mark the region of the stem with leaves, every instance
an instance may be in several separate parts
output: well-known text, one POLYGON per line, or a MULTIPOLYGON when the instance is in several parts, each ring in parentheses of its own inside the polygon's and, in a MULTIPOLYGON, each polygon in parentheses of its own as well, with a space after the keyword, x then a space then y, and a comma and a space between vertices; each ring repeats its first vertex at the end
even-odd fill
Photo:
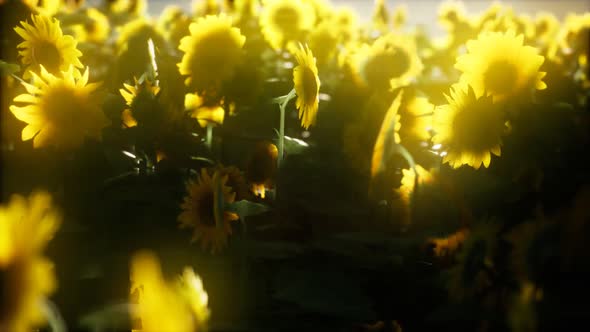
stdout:
POLYGON ((278 155, 277 162, 279 168, 284 158, 284 148, 285 126, 285 115, 286 107, 290 100, 296 96, 296 92, 293 88, 287 95, 281 96, 274 99, 273 98, 273 102, 279 104, 280 110, 279 138, 278 147, 278 155))

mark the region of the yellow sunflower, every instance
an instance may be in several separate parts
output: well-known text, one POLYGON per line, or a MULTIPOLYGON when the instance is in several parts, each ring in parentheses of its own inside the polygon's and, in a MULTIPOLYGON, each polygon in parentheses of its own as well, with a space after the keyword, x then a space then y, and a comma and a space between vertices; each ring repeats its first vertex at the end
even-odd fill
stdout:
POLYGON ((351 8, 347 7, 342 7, 337 9, 331 20, 339 38, 339 42, 346 44, 357 38, 357 25, 358 19, 356 13, 351 8))
POLYGON ((217 15, 221 12, 221 8, 217 0, 193 0, 192 5, 192 11, 194 17, 202 17, 210 15, 217 15))
POLYGON ((61 219, 51 205, 51 196, 44 192, 37 192, 30 195, 28 199, 18 195, 13 196, 7 206, 0 206, 0 274, 2 278, 0 282, 0 288, 2 292, 0 296, 0 331, 21 332, 27 332, 44 323, 45 319, 41 306, 42 300, 56 289, 56 280, 53 269, 53 264, 42 253, 46 245, 53 237, 59 226, 61 219))
POLYGON ((147 0, 115 0, 113 1, 109 1, 109 8, 113 13, 120 14, 129 14, 133 16, 140 17, 146 13, 148 4, 147 0))
POLYGON ((390 18, 389 15, 389 11, 386 5, 385 0, 375 0, 374 3, 372 18, 372 22, 375 29, 380 32, 385 33, 387 32, 390 18))
POLYGON ((428 98, 409 93, 404 95, 408 97, 402 103, 396 120, 399 124, 399 128, 396 132, 396 142, 427 142, 430 138, 430 130, 432 127, 432 114, 433 116, 435 106, 427 100, 428 98))
POLYGON ((490 165, 492 153, 500 157, 502 137, 505 132, 505 117, 500 104, 494 103, 491 96, 483 96, 475 92, 469 85, 458 83, 452 86, 450 90, 450 96, 445 94, 448 104, 436 108, 433 119, 433 129, 436 134, 433 138, 434 143, 441 144, 446 153, 443 158, 443 162, 448 162, 456 169, 465 163, 477 169, 483 164, 486 168, 490 165))
POLYGON ((59 12, 61 5, 62 0, 24 0, 23 2, 34 12, 49 17, 53 16, 59 12))
POLYGON ((60 76, 55 76, 47 71, 41 65, 41 72, 39 76, 33 72, 33 84, 22 82, 27 92, 14 98, 14 102, 26 104, 22 106, 11 105, 10 110, 16 118, 29 124, 22 130, 22 141, 34 139, 33 144, 35 148, 52 145, 62 148, 74 148, 80 146, 86 137, 100 139, 102 129, 108 125, 108 120, 101 109, 102 103, 102 94, 96 91, 99 86, 99 83, 88 83, 88 67, 83 74, 74 74, 75 69, 71 67, 67 72, 62 72, 60 76))
POLYGON ((293 54, 296 59, 298 64, 293 71, 293 78, 294 86, 297 96, 296 107, 299 111, 299 117, 302 127, 307 129, 316 122, 319 103, 319 97, 320 81, 318 76, 318 72, 315 59, 310 49, 306 46, 299 45, 299 48, 295 48, 293 54))
POLYGON ((534 88, 540 90, 545 89, 546 85, 542 80, 546 73, 538 71, 544 61, 544 57, 538 54, 538 50, 533 47, 523 45, 524 35, 516 35, 512 30, 505 33, 495 32, 484 32, 475 40, 470 40, 467 44, 467 53, 458 57, 455 67, 462 72, 461 81, 472 86, 478 96, 484 93, 491 94, 495 100, 504 100, 511 97, 519 96, 534 88))
POLYGON ((120 55, 128 50, 135 51, 135 47, 140 46, 147 51, 147 41, 151 38, 157 48, 165 44, 164 39, 158 30, 154 27, 150 21, 144 18, 139 18, 133 20, 118 28, 118 36, 116 40, 116 46, 120 55))
POLYGON ((338 44, 339 40, 337 32, 333 29, 333 23, 329 21, 324 21, 318 25, 309 35, 309 47, 315 56, 319 65, 326 64, 334 58, 338 50, 338 44))
POLYGON ((82 68, 83 66, 79 59, 82 54, 77 48, 77 42, 72 36, 64 35, 60 27, 60 23, 57 19, 42 15, 32 15, 32 25, 25 21, 21 21, 22 27, 15 27, 15 32, 25 40, 18 45, 21 61, 26 67, 23 76, 24 79, 29 79, 32 72, 39 73, 39 66, 44 66, 46 70, 53 74, 59 74, 60 71, 66 71, 71 66, 82 68))
POLYGON ((193 241, 199 241, 203 250, 210 249, 214 253, 220 251, 227 243, 228 236, 232 233, 231 222, 238 219, 238 214, 220 210, 225 203, 232 203, 235 199, 235 194, 230 187, 226 186, 228 176, 222 176, 216 171, 211 178, 206 169, 202 169, 200 177, 195 181, 188 182, 187 188, 188 194, 181 205, 182 211, 178 218, 181 228, 194 228, 193 241))
POLYGON ((407 21, 408 11, 407 6, 404 4, 396 6, 396 7, 393 12, 392 17, 392 22, 394 29, 399 30, 403 28, 407 21))
POLYGON ((167 6, 159 17, 157 24, 157 28, 163 36, 177 47, 183 37, 189 34, 189 27, 192 21, 190 17, 189 18, 179 6, 167 6))
POLYGON ((158 332, 162 331, 187 332, 194 332, 197 327, 203 327, 209 316, 209 311, 207 307, 208 296, 203 287, 201 280, 190 267, 186 267, 182 275, 174 282, 168 282, 163 276, 159 260, 152 252, 142 251, 135 254, 132 258, 130 266, 130 302, 136 304, 137 310, 131 312, 131 319, 134 324, 133 332, 158 332))
POLYGON ((185 110, 190 111, 190 117, 196 119, 199 123, 199 125, 203 128, 210 124, 219 125, 223 124, 225 116, 225 111, 222 106, 218 103, 214 103, 212 104, 205 101, 203 97, 197 94, 189 93, 185 95, 185 110))
POLYGON ((253 194, 262 198, 265 198, 266 190, 272 188, 277 169, 278 148, 273 143, 265 141, 257 143, 257 144, 248 162, 246 170, 246 180, 250 185, 250 189, 253 194))
POLYGON ((246 38, 241 34, 239 29, 232 26, 231 18, 222 13, 218 16, 209 16, 199 19, 190 25, 190 35, 181 39, 179 49, 184 52, 182 59, 178 66, 181 74, 189 76, 184 83, 195 88, 198 93, 209 91, 219 91, 221 82, 232 78, 236 68, 242 61, 242 50, 246 38))
POLYGON ((264 7, 260 17, 260 25, 265 38, 273 49, 278 50, 285 48, 289 42, 302 41, 305 33, 313 28, 315 21, 314 11, 309 4, 301 0, 263 0, 264 7))
POLYGON ((423 68, 422 62, 418 56, 414 39, 408 36, 404 36, 392 34, 388 34, 378 38, 371 46, 364 44, 355 56, 354 63, 357 74, 362 82, 373 89, 382 90, 393 89, 407 85, 421 73, 423 68))
POLYGON ((535 20, 535 26, 534 30, 537 43, 540 47, 546 48, 554 41, 558 34, 560 25, 559 21, 554 14, 547 12, 541 12, 536 15, 535 20))
POLYGON ((416 172, 418 175, 418 186, 420 186, 434 182, 434 171, 428 171, 421 166, 420 165, 416 165, 415 169, 402 169, 402 174, 401 187, 397 190, 404 205, 409 206, 412 195, 415 189, 416 179, 416 172))
POLYGON ((100 43, 104 42, 108 39, 110 32, 110 27, 108 17, 98 10, 94 8, 88 8, 85 12, 85 20, 84 24, 74 26, 73 29, 74 34, 77 40, 95 43, 100 43))
POLYGON ((144 80, 140 82, 134 77, 135 84, 131 85, 124 83, 124 89, 120 89, 119 91, 121 95, 125 100, 127 107, 122 113, 122 121, 125 127, 134 127, 138 124, 136 119, 132 113, 132 106, 135 99, 139 94, 143 93, 147 93, 154 97, 157 96, 161 87, 153 85, 149 80, 144 80))

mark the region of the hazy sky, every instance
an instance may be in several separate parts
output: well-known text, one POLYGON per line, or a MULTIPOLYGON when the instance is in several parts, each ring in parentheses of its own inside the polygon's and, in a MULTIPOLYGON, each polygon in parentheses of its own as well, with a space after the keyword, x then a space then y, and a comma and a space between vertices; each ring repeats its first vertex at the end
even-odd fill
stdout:
MULTIPOLYGON (((590 11, 590 0, 515 0, 511 1, 496 1, 505 4, 510 4, 516 12, 521 13, 533 14, 539 11, 548 11, 553 13, 561 19, 568 13, 572 12, 579 13, 590 11)), ((419 24, 424 25, 427 31, 435 35, 441 32, 436 22, 436 16, 439 5, 443 1, 437 0, 425 0, 403 1, 385 0, 390 10, 399 4, 405 4, 408 9, 408 25, 412 26, 419 24)), ((373 0, 332 0, 331 2, 336 6, 348 6, 354 9, 362 20, 370 19, 373 5, 373 0)), ((148 0, 149 4, 149 11, 151 15, 158 15, 167 4, 173 4, 181 6, 187 9, 191 8, 191 0, 178 1, 164 0, 148 0)), ((464 3, 466 8, 469 13, 476 13, 482 11, 495 1, 487 0, 465 0, 464 3)))

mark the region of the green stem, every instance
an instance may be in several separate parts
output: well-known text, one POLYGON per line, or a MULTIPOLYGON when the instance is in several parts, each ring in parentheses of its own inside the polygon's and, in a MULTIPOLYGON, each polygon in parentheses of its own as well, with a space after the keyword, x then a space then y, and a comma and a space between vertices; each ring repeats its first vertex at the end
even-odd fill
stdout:
POLYGON ((209 123, 208 122, 206 129, 206 145, 210 150, 212 147, 213 129, 213 124, 209 123))
POLYGON ((288 103, 296 94, 295 89, 292 89, 281 101, 283 102, 279 105, 280 109, 280 117, 279 136, 278 157, 277 161, 278 167, 280 167, 284 157, 284 147, 285 125, 285 115, 286 107, 288 103))

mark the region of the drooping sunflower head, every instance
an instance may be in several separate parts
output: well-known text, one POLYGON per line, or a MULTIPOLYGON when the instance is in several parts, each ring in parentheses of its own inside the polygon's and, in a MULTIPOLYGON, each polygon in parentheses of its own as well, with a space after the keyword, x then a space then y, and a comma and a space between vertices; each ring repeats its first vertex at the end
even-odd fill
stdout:
POLYGON ((306 129, 315 124, 319 105, 319 96, 320 82, 315 58, 309 48, 300 44, 298 48, 294 48, 293 52, 298 64, 293 71, 293 77, 294 87, 297 95, 296 106, 299 111, 299 117, 301 121, 301 125, 306 129))
MULTIPOLYGON (((128 107, 123 111, 122 116, 122 121, 125 127, 132 127, 137 126, 138 122, 137 118, 138 116, 133 114, 134 103, 138 96, 146 96, 153 99, 157 96, 160 90, 160 87, 155 85, 149 80, 145 79, 145 80, 140 81, 134 78, 135 84, 131 85, 124 83, 124 88, 119 90, 120 94, 125 100, 126 104, 128 107)), ((139 118, 143 117, 139 115, 139 118)))
POLYGON ((492 153, 500 157, 502 138, 505 132, 505 116, 500 104, 493 102, 492 96, 486 96, 476 93, 469 85, 458 83, 451 86, 450 95, 445 95, 448 104, 435 108, 433 122, 434 137, 433 142, 441 145, 445 153, 442 162, 448 162, 454 169, 466 164, 478 169, 483 164, 486 168, 490 165, 492 153))
POLYGON ((236 68, 242 61, 242 49, 246 40, 239 29, 232 26, 231 18, 223 14, 217 16, 208 16, 200 18, 189 26, 190 35, 181 39, 179 48, 184 54, 181 61, 178 65, 181 74, 189 76, 184 83, 196 89, 197 94, 212 91, 218 91, 222 82, 232 78, 236 68))
POLYGON ((371 46, 363 45, 355 56, 354 65, 355 63, 357 73, 360 77, 361 81, 371 88, 384 91, 385 90, 393 89, 407 85, 421 73, 423 68, 422 62, 418 56, 414 39, 406 36, 402 36, 391 34, 387 34, 377 39, 371 46))
POLYGON ((238 216, 234 213, 228 212, 223 210, 224 204, 234 202, 235 198, 235 193, 226 184, 228 180, 228 176, 221 176, 219 172, 215 172, 211 177, 206 169, 202 169, 200 177, 195 181, 191 181, 187 186, 188 194, 181 205, 182 211, 178 218, 181 228, 194 228, 192 241, 198 241, 203 249, 209 249, 214 253, 219 251, 227 244, 228 236, 232 233, 231 221, 237 220, 238 216))
POLYGON ((56 282, 52 262, 43 256, 42 252, 57 230, 61 219, 52 206, 49 194, 42 192, 35 192, 28 199, 17 195, 13 196, 7 206, 0 207, 0 277, 1 302, 0 311, 0 327, 1 331, 26 332, 31 330, 45 321, 41 306, 42 300, 56 289, 56 282))
POLYGON ((313 9, 309 4, 301 0, 265 0, 263 10, 260 17, 260 25, 265 38, 273 49, 278 50, 285 48, 289 42, 302 41, 306 32, 312 29, 315 22, 315 17, 313 9))
POLYGON ((160 264, 156 255, 149 251, 141 251, 133 255, 130 266, 130 302, 136 305, 137 310, 131 312, 131 321, 142 328, 133 329, 134 332, 150 332, 165 331, 188 332, 204 329, 209 316, 209 311, 207 307, 208 296, 203 287, 201 280, 190 267, 185 267, 184 273, 173 282, 169 282, 164 278, 160 264))
POLYGON ((472 86, 478 95, 485 93, 491 94, 495 100, 504 100, 509 98, 522 96, 533 89, 541 90, 546 88, 546 84, 542 80, 546 73, 539 70, 544 61, 544 57, 538 54, 538 50, 533 47, 523 45, 524 35, 516 35, 512 30, 505 33, 493 32, 484 32, 475 40, 470 40, 467 44, 467 53, 458 57, 455 67, 462 72, 461 81, 472 86))
POLYGON ((246 179, 250 186, 251 192, 257 196, 264 198, 265 196, 266 189, 270 189, 273 186, 277 169, 278 148, 273 143, 265 141, 257 143, 247 165, 246 174, 246 179))
POLYGON ((33 84, 22 82, 27 92, 14 98, 14 102, 24 106, 11 105, 10 110, 16 118, 27 123, 22 132, 22 141, 34 139, 33 144, 35 148, 51 145, 67 149, 79 147, 87 137, 100 139, 102 129, 108 125, 108 121, 101 108, 104 95, 98 91, 99 83, 88 83, 88 67, 83 74, 74 74, 75 68, 71 68, 57 77, 50 73, 42 66, 40 75, 33 73, 33 84))
POLYGON ((59 74, 60 71, 66 71, 71 66, 82 68, 83 66, 79 59, 82 54, 77 48, 77 43, 72 36, 64 35, 62 31, 58 20, 44 15, 31 15, 32 25, 25 21, 21 22, 22 27, 15 27, 15 32, 25 40, 18 45, 22 64, 26 66, 23 78, 28 79, 31 77, 31 72, 39 73, 41 64, 48 71, 53 74, 59 74))
POLYGON ((108 39, 110 32, 110 24, 108 18, 100 11, 94 8, 88 8, 85 12, 84 22, 85 23, 73 26, 73 31, 77 40, 95 43, 100 43, 104 42, 108 39))

